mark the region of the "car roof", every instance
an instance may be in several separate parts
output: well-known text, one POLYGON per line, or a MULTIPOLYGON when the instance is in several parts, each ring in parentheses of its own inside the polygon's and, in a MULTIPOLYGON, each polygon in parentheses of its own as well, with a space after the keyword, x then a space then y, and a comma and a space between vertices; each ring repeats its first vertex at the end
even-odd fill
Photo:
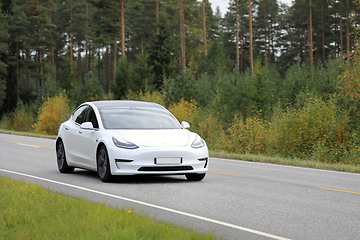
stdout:
POLYGON ((137 101, 127 100, 106 100, 102 101, 97 101, 91 102, 99 109, 105 108, 120 107, 152 107, 161 108, 163 109, 164 107, 158 104, 150 102, 137 101))

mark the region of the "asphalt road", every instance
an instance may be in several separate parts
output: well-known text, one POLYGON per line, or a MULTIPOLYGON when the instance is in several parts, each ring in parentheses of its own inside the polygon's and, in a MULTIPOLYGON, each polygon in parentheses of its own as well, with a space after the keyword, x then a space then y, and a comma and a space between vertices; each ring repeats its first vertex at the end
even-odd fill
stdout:
POLYGON ((210 171, 202 182, 190 182, 183 176, 167 176, 157 177, 145 176, 119 177, 112 183, 102 183, 96 173, 78 169, 72 174, 60 174, 57 169, 54 140, 0 134, 0 176, 9 176, 14 179, 23 179, 28 182, 37 183, 49 189, 63 193, 69 196, 106 204, 112 207, 129 207, 156 219, 192 228, 200 232, 213 232, 219 237, 228 239, 360 239, 360 174, 355 174, 311 169, 214 158, 210 158, 210 171))

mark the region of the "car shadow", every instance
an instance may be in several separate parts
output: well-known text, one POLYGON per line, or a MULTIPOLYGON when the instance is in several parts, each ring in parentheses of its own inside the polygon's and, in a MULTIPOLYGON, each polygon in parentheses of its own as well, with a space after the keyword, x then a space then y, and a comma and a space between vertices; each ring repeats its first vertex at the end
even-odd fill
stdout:
MULTIPOLYGON (((161 184, 172 183, 182 183, 189 182, 185 177, 184 175, 131 175, 129 176, 113 176, 111 182, 111 183, 128 184, 156 184, 163 183, 161 184)), ((100 181, 101 181, 97 173, 93 171, 84 170, 80 169, 76 169, 73 174, 76 175, 81 176, 85 178, 96 178, 100 181)))

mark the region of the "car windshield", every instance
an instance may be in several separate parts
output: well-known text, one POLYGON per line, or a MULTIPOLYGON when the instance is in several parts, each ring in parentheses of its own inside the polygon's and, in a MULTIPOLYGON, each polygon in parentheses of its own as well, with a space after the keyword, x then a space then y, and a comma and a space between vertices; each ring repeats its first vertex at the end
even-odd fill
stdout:
POLYGON ((99 109, 99 110, 103 124, 105 129, 177 129, 181 128, 178 122, 169 112, 164 109, 159 108, 143 107, 110 107, 106 108, 99 109))

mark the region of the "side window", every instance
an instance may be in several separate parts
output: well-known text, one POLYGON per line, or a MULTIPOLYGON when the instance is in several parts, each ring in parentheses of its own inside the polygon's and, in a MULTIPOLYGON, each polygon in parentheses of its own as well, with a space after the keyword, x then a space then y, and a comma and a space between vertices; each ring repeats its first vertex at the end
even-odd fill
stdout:
POLYGON ((94 128, 99 128, 97 119, 94 111, 92 107, 89 107, 87 112, 86 117, 84 121, 87 122, 91 122, 94 128))
POLYGON ((73 113, 72 119, 77 123, 80 124, 83 122, 84 116, 88 107, 89 106, 83 106, 79 108, 73 113))

